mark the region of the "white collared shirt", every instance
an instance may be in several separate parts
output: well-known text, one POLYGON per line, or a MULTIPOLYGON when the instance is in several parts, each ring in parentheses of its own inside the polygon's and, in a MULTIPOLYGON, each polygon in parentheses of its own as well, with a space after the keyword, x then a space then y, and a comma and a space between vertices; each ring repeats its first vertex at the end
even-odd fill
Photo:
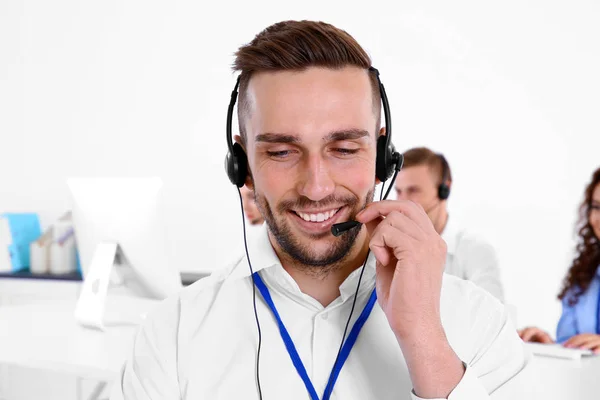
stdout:
POLYGON ((504 301, 504 294, 497 255, 493 247, 486 241, 482 238, 458 226, 454 220, 449 217, 441 236, 447 244, 447 260, 445 270, 446 273, 473 282, 478 286, 486 290, 502 302, 504 301))
MULTIPOLYGON (((133 350, 114 386, 112 399, 143 400, 150 399, 225 400, 258 399, 255 375, 257 340, 258 336, 252 304, 253 287, 245 257, 230 268, 222 269, 186 288, 177 296, 166 300, 148 317, 137 334, 133 350)), ((452 347, 467 368, 464 376, 449 398, 455 400, 483 400, 491 398, 489 394, 502 385, 517 384, 511 379, 524 368, 528 360, 524 348, 501 303, 484 291, 469 282, 445 274, 441 296, 441 316, 446 335, 452 347)), ((263 233, 248 245, 253 269, 260 272, 318 395, 322 395, 338 350, 355 291, 360 269, 353 271, 340 287, 340 296, 326 307, 300 291, 298 285, 282 267, 269 241, 265 228, 263 233)), ((376 303, 338 378, 331 399, 344 400, 386 400, 419 399, 413 391, 406 363, 397 341, 381 308, 376 303)), ((260 360, 260 381, 263 400, 308 400, 309 396, 302 380, 296 371, 282 340, 273 315, 256 289, 256 299, 262 337, 260 360)), ((375 279, 375 259, 369 256, 350 327, 360 314, 374 287, 375 279)))

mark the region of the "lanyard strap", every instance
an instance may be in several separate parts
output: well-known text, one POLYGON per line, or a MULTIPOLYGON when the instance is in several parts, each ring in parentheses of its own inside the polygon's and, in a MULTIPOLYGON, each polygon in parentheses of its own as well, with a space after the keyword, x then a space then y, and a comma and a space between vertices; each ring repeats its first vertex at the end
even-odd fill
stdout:
MULTIPOLYGON (((291 338, 275 306, 268 289, 257 272, 254 272, 254 281, 263 298, 271 310, 277 322, 281 336, 294 366, 303 381, 312 400, 320 400, 302 362, 291 338)), ((329 400, 334 386, 339 374, 355 343, 361 330, 369 316, 377 299, 375 288, 373 290, 370 297, 361 314, 353 326, 348 337, 344 343, 338 359, 331 372, 324 393, 322 400, 329 400)))

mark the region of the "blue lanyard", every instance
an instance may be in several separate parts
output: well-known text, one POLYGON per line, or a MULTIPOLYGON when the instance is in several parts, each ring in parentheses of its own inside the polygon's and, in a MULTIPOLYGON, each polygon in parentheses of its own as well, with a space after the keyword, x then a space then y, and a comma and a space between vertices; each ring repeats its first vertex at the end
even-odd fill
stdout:
MULTIPOLYGON (((268 289, 257 272, 253 273, 255 284, 277 321, 280 333, 293 364, 303 381, 312 400, 320 400, 302 362, 291 338, 280 317, 271 297, 268 289)), ((331 372, 323 395, 322 400, 329 400, 338 376, 356 341, 361 330, 372 310, 377 298, 375 289, 373 289, 370 297, 362 312, 354 324, 348 336, 343 345, 338 359, 331 372)))

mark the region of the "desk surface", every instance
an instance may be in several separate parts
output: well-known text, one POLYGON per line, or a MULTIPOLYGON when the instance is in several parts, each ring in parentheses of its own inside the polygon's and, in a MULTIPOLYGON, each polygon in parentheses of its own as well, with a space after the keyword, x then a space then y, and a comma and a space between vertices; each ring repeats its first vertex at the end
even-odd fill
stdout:
POLYGON ((0 306, 0 363, 19 365, 25 367, 45 369, 97 380, 113 380, 125 359, 130 353, 134 336, 141 318, 133 323, 110 327, 104 332, 80 326, 73 317, 75 306, 69 302, 62 305, 54 305, 0 306))
MULTIPOLYGON (((4 306, 0 307, 0 363, 11 364, 27 367, 45 369, 97 380, 112 381, 117 375, 124 361, 130 353, 137 325, 127 325, 110 327, 105 333, 79 326, 73 318, 74 304, 67 303, 63 305, 50 305, 4 306)), ((569 360, 538 356, 534 356, 528 367, 519 378, 530 388, 531 394, 527 399, 559 400, 569 399, 586 400, 599 399, 600 390, 600 356, 586 357, 579 360, 569 360)), ((500 387, 492 399, 515 399, 514 395, 500 387)), ((139 309, 139 303, 135 306, 119 303, 119 310, 129 307, 131 311, 139 309)), ((107 305, 107 310, 115 309, 111 305, 107 305)))
MULTIPOLYGON (((38 280, 61 281, 83 281, 82 275, 78 272, 74 272, 63 274, 57 274, 43 273, 45 274, 32 273, 26 269, 22 271, 12 272, 0 272, 0 278, 11 279, 31 279, 38 280)), ((210 272, 180 272, 181 278, 183 286, 190 285, 200 279, 209 275, 210 275, 210 272)))

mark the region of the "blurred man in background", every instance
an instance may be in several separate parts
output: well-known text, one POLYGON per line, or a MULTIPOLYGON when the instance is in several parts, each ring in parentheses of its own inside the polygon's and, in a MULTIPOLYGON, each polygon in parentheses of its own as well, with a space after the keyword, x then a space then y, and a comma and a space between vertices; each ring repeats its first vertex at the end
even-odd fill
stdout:
POLYGON ((257 207, 255 201, 255 196, 253 191, 247 188, 247 186, 242 186, 240 189, 242 195, 243 205, 244 212, 247 219, 251 225, 263 225, 264 220, 257 207))
POLYGON ((425 147, 411 148, 404 153, 404 168, 399 172, 395 186, 398 200, 410 200, 421 205, 428 215, 437 231, 447 243, 447 256, 445 269, 446 273, 471 281, 483 288, 503 302, 504 297, 497 257, 494 248, 487 242, 461 227, 458 221, 449 217, 447 203, 452 183, 452 173, 449 165, 443 154, 437 154, 425 147))

